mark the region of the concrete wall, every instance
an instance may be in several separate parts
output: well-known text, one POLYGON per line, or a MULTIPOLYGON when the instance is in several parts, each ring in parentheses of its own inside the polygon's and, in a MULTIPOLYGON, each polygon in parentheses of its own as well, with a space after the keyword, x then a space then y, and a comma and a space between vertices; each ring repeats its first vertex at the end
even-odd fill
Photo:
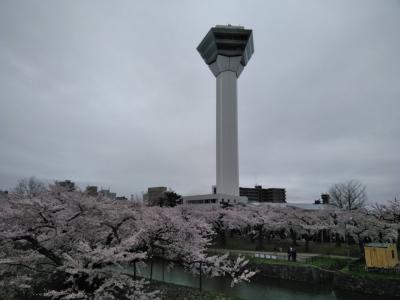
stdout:
POLYGON ((376 278, 368 278, 355 276, 341 272, 336 272, 334 277, 333 284, 334 289, 351 291, 361 293, 373 295, 386 296, 391 296, 400 297, 400 279, 392 279, 384 278, 386 279, 376 278))

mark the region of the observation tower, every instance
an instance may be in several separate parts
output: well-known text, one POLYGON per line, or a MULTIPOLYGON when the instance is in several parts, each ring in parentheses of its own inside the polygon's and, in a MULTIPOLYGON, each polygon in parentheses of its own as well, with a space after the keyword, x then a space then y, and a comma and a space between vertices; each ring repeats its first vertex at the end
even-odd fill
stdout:
POLYGON ((216 193, 206 195, 190 196, 184 197, 184 202, 191 204, 213 203, 228 202, 232 204, 240 202, 247 202, 247 197, 239 197, 239 174, 238 151, 238 123, 237 100, 237 80, 252 56, 254 50, 252 30, 240 26, 224 25, 218 25, 210 29, 198 46, 197 50, 216 78, 216 188, 216 193))

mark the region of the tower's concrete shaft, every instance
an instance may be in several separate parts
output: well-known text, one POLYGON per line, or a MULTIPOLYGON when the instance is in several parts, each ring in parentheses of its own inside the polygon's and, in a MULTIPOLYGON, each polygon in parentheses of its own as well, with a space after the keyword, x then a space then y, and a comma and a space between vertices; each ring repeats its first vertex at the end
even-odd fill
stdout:
POLYGON ((239 196, 239 178, 238 155, 238 126, 237 103, 237 78, 235 73, 229 70, 222 72, 217 76, 216 117, 217 122, 216 127, 216 164, 216 178, 217 192, 219 193, 239 196))
POLYGON ((236 26, 216 26, 210 30, 200 44, 197 49, 216 77, 217 82, 216 109, 217 116, 216 135, 216 165, 216 173, 217 193, 230 195, 239 196, 239 177, 238 154, 238 125, 237 102, 237 79, 254 51, 253 46, 252 31, 236 26))

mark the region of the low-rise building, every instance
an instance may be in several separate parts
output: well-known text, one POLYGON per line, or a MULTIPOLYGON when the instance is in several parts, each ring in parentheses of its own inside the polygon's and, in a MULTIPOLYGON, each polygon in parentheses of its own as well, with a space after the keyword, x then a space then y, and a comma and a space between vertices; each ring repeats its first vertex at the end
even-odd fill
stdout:
POLYGON ((321 194, 322 205, 323 204, 329 205, 330 203, 330 195, 328 194, 321 194))
POLYGON ((261 185, 257 185, 253 188, 248 188, 240 187, 239 190, 240 196, 244 196, 248 198, 249 201, 263 202, 280 203, 286 203, 286 190, 283 188, 270 188, 264 189, 261 185))
POLYGON ((227 205, 246 204, 248 201, 247 197, 243 196, 237 196, 225 194, 217 193, 216 185, 213 185, 211 189, 211 194, 196 195, 190 196, 186 196, 182 197, 182 204, 186 204, 193 205, 191 204, 200 205, 198 204, 207 205, 213 204, 220 205, 227 205))
POLYGON ((202 195, 186 196, 182 197, 182 203, 191 205, 193 204, 197 205, 202 204, 211 205, 209 204, 223 205, 227 205, 246 204, 247 202, 247 197, 240 196, 236 196, 224 194, 220 194, 216 193, 218 194, 208 194, 202 195))
POLYGON ((162 198, 167 191, 168 190, 167 187, 161 186, 157 187, 149 187, 147 193, 144 194, 142 199, 150 205, 152 205, 158 202, 159 199, 162 198))
POLYGON ((87 195, 95 197, 99 196, 98 195, 98 187, 96 186, 88 186, 87 185, 86 190, 87 195))
POLYGON ((65 180, 63 181, 57 181, 55 182, 56 186, 58 186, 68 191, 75 191, 76 187, 75 188, 75 183, 70 180, 65 180))
POLYGON ((321 194, 321 199, 318 199, 314 201, 315 206, 316 205, 321 205, 319 204, 326 205, 330 205, 330 195, 328 194, 321 194))
POLYGON ((8 191, 1 191, 0 189, 0 201, 3 200, 4 200, 8 198, 8 191))
POLYGON ((307 203, 298 203, 295 202, 291 203, 286 203, 286 207, 291 207, 300 209, 305 210, 330 210, 334 209, 334 206, 326 204, 307 203))
POLYGON ((110 189, 101 189, 98 193, 99 196, 111 199, 111 200, 115 200, 116 198, 116 193, 114 193, 110 192, 110 189))

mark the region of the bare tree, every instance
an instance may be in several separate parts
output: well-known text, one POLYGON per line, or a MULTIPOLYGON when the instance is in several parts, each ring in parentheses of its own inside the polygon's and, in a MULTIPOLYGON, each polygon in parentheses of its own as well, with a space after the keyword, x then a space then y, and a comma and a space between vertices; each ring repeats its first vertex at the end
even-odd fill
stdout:
POLYGON ((331 200, 331 204, 341 209, 347 210, 351 210, 358 209, 364 207, 367 199, 366 192, 366 186, 361 183, 360 181, 356 180, 348 180, 350 181, 335 184, 330 188, 329 193, 331 200))
POLYGON ((33 198, 47 191, 46 185, 45 184, 34 177, 29 177, 31 178, 24 178, 20 180, 15 188, 14 187, 13 193, 16 194, 21 197, 33 198))

